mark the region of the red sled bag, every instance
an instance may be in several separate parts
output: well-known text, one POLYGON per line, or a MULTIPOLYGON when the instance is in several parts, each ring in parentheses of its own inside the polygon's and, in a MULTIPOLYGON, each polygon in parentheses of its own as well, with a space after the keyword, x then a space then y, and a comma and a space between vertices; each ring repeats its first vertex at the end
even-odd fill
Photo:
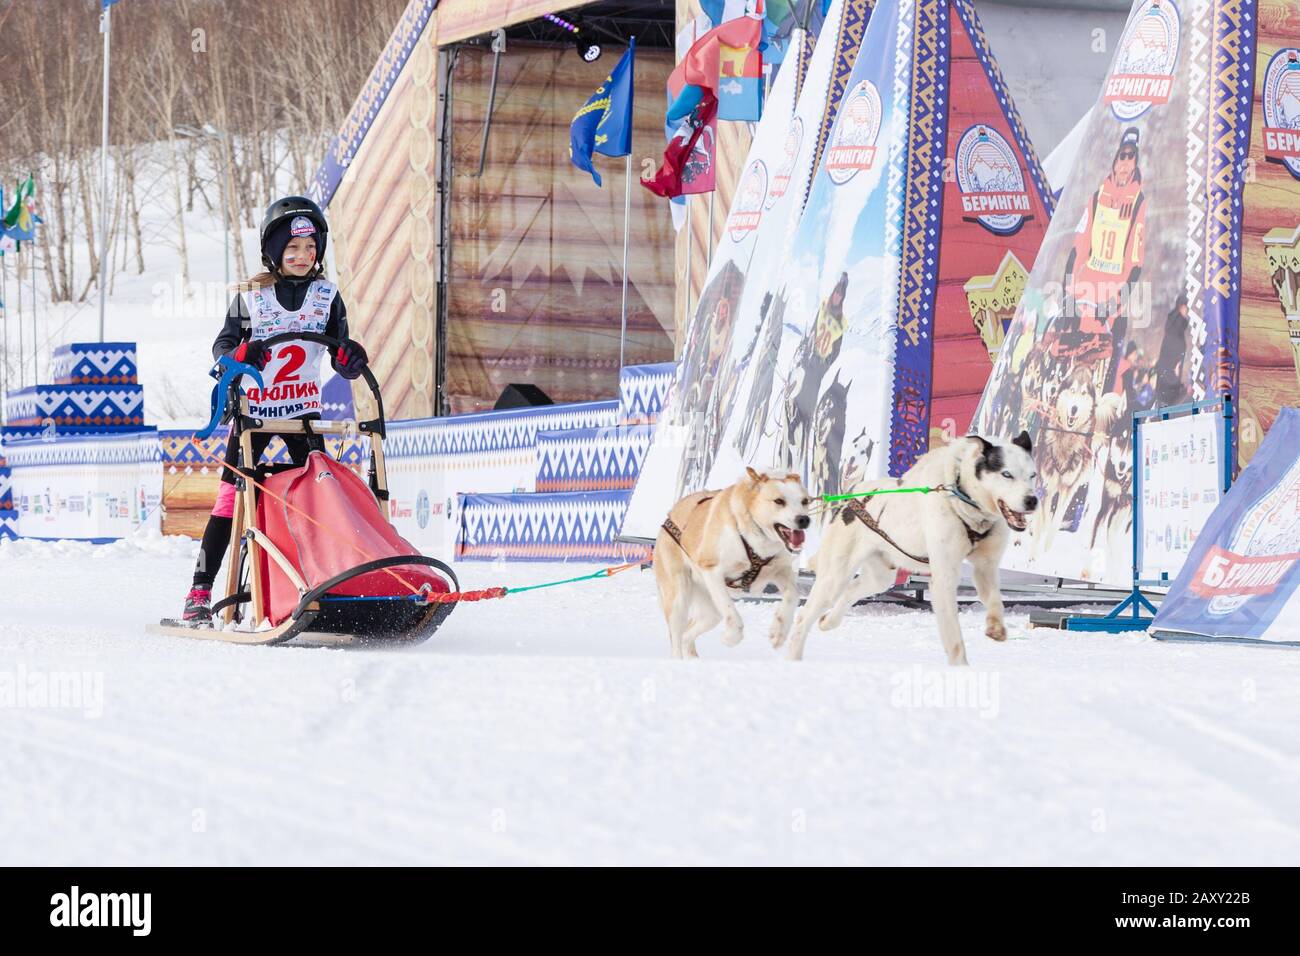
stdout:
MULTIPOLYGON (((265 490, 258 497, 258 524, 313 590, 335 578, 344 578, 327 590, 330 597, 411 598, 418 594, 450 592, 446 578, 429 565, 395 563, 379 569, 362 570, 370 562, 406 556, 425 558, 390 525, 369 486, 349 468, 319 451, 311 451, 303 467, 277 472, 262 482, 265 490), (355 576, 346 576, 356 568, 355 576)), ((278 626, 291 616, 303 596, 287 574, 263 551, 260 555, 265 612, 272 626, 278 626)))

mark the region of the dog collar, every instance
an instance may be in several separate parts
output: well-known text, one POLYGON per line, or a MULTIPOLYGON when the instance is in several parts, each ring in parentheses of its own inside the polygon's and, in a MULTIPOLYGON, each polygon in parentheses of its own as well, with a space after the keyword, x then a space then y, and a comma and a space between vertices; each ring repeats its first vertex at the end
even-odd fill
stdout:
POLYGON ((948 488, 951 495, 964 503, 973 507, 982 513, 984 510, 967 495, 962 489, 960 483, 960 475, 958 472, 953 483, 948 488))
MULTIPOLYGON (((976 503, 960 487, 960 472, 958 472, 953 483, 948 489, 951 495, 963 503, 974 508, 982 516, 989 514, 976 503)), ((985 519, 989 525, 984 531, 977 531, 958 514, 958 518, 966 528, 968 538, 973 547, 985 539, 993 531, 994 523, 993 519, 985 519)))

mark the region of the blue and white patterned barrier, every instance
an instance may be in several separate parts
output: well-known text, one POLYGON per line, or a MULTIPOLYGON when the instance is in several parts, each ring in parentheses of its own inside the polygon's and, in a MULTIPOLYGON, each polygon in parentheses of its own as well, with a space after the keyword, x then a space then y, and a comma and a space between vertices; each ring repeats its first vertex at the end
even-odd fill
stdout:
POLYGON ((481 560, 616 562, 643 560, 648 556, 648 548, 614 543, 630 498, 630 490, 543 494, 463 494, 461 502, 462 525, 456 555, 459 560, 481 560))
MULTIPOLYGON (((191 430, 159 430, 158 437, 162 463, 169 474, 190 470, 202 472, 214 470, 222 465, 227 448, 227 430, 220 429, 207 439, 198 439, 191 430)), ((369 461, 369 439, 357 436, 345 438, 326 435, 325 443, 330 455, 346 465, 362 465, 369 461)), ((288 464, 290 460, 287 449, 282 440, 277 437, 270 441, 261 461, 274 464, 288 464)))
MULTIPOLYGON (((402 534, 428 554, 512 560, 625 560, 645 556, 613 542, 653 433, 651 422, 661 407, 675 367, 670 363, 624 369, 619 400, 519 409, 389 423, 385 445, 390 496, 389 517, 402 534)), ((7 398, 11 424, 1 435, 12 465, 15 513, 1 528, 24 536, 113 540, 141 525, 158 526, 163 475, 215 468, 225 450, 224 433, 200 443, 187 431, 130 430, 121 420, 143 415, 143 391, 137 384, 122 387, 58 385, 26 389, 7 398)), ((87 363, 96 360, 89 348, 75 345, 60 354, 56 372, 66 378, 114 371, 100 356, 93 373, 87 363)), ((366 444, 348 441, 342 449, 343 461, 360 465, 366 459, 366 444)), ((280 442, 274 442, 267 458, 282 458, 280 442)), ((0 470, 0 507, 6 486, 0 470)))
POLYGON ((6 419, 9 425, 38 427, 51 423, 57 428, 66 428, 76 431, 132 431, 144 426, 144 400, 143 387, 138 385, 98 386, 64 385, 35 385, 6 395, 6 419))
POLYGON ((465 493, 533 492, 538 469, 537 436, 541 432, 615 425, 620 410, 617 400, 486 412, 439 418, 389 422, 385 450, 390 497, 389 518, 401 534, 427 554, 438 556, 453 554, 460 529, 460 496, 465 493))
POLYGON ((6 539, 16 539, 18 536, 18 516, 17 512, 11 509, 0 510, 0 540, 6 539))
POLYGON ((30 439, 51 438, 59 431, 52 426, 32 427, 2 426, 0 430, 0 449, 5 443, 30 439))
POLYGON ((121 538, 142 527, 161 529, 162 467, 157 431, 151 428, 126 433, 82 436, 59 435, 54 441, 31 439, 5 442, 5 456, 12 474, 13 495, 17 513, 17 533, 23 537, 46 539, 74 539, 104 542, 121 538))
POLYGON ((72 343, 58 347, 52 354, 52 373, 55 385, 118 385, 138 383, 138 371, 136 342, 113 342, 109 343, 72 343))
POLYGON ((386 450, 391 457, 439 454, 470 455, 531 449, 535 447, 537 432, 575 428, 609 426, 618 423, 619 401, 604 401, 473 413, 440 418, 416 419, 390 423, 386 450))
POLYGON ((324 381, 321 398, 323 419, 331 420, 354 419, 356 415, 352 391, 351 382, 335 373, 324 381))
MULTIPOLYGON (((0 453, 0 511, 12 510, 12 487, 11 472, 4 457, 0 453)), ((0 451, 2 451, 2 445, 0 445, 0 451)))
POLYGON ((676 372, 676 362, 624 367, 620 373, 620 424, 655 424, 664 406, 668 392, 674 380, 676 372))
POLYGON ((603 428, 590 428, 538 433, 537 442, 538 467, 535 488, 539 492, 589 491, 627 489, 633 488, 653 437, 654 425, 629 425, 603 428))

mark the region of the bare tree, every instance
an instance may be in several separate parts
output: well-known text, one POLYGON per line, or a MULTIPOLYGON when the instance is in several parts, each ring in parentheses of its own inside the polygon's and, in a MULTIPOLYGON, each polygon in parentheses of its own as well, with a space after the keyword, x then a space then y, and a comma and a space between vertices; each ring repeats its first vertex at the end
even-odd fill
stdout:
MULTIPOLYGON (((156 240, 166 239, 178 249, 184 280, 189 279, 190 251, 183 218, 200 201, 209 211, 225 201, 232 223, 254 224, 266 203, 283 188, 305 189, 408 0, 276 0, 134 0, 114 7, 109 229, 110 255, 143 271, 156 240), (153 236, 141 213, 161 183, 177 213, 167 236, 153 236), (202 139, 177 137, 179 127, 216 130, 202 139)), ((99 0, 13 0, 0 3, 0 57, 11 77, 0 86, 0 182, 12 183, 35 173, 38 207, 45 222, 39 242, 49 294, 56 302, 87 298, 98 279, 101 38, 97 32, 99 0), (77 262, 89 260, 90 273, 78 276, 77 262)), ((241 243, 235 243, 238 271, 246 272, 241 243)))

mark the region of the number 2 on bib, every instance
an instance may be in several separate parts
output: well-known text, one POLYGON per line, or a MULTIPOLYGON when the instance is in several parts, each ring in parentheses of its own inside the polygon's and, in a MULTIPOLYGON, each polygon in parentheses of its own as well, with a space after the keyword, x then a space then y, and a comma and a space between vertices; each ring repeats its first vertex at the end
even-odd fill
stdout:
POLYGON ((304 363, 306 359, 306 351, 302 346, 290 344, 283 347, 277 352, 277 359, 284 363, 277 372, 272 384, 277 385, 289 382, 299 382, 298 370, 304 363))

